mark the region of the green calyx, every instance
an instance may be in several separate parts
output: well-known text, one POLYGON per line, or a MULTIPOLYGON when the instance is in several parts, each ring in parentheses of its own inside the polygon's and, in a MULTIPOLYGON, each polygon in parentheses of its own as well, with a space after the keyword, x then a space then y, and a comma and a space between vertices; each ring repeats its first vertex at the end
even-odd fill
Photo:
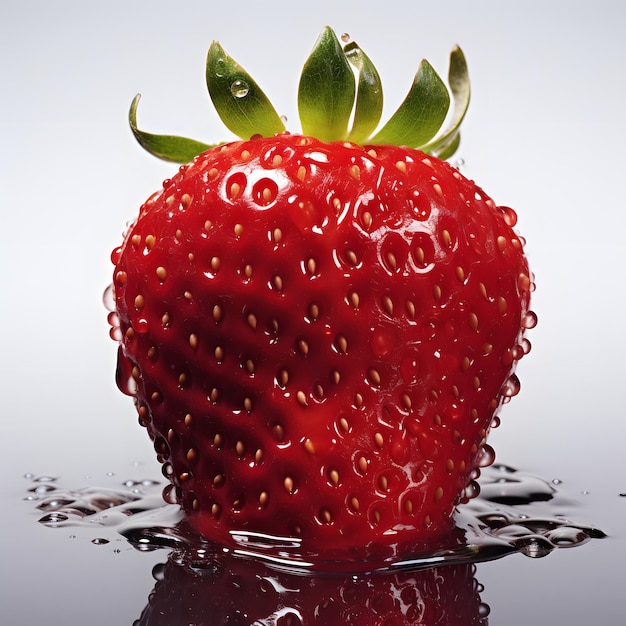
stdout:
MULTIPOLYGON (((303 68, 298 91, 298 108, 303 133, 325 141, 349 141, 360 144, 391 144, 415 148, 443 159, 453 156, 460 142, 460 126, 469 105, 470 89, 467 65, 462 50, 457 47, 451 52, 448 79, 450 91, 426 59, 420 63, 409 92, 391 118, 378 129, 383 109, 383 91, 379 74, 370 59, 355 42, 342 44, 332 29, 327 26, 322 32, 303 68), (454 108, 450 114, 451 99, 454 108)), ((212 42, 208 52, 206 66, 206 81, 210 97, 222 121, 231 132, 244 140, 258 135, 269 137, 286 131, 285 124, 263 91, 249 74, 227 54, 218 42, 212 42)), ((138 129, 136 117, 140 94, 132 102, 129 115, 131 129, 137 140, 148 152, 162 159, 179 163, 189 162, 197 155, 214 146, 183 137, 148 133, 138 129)))

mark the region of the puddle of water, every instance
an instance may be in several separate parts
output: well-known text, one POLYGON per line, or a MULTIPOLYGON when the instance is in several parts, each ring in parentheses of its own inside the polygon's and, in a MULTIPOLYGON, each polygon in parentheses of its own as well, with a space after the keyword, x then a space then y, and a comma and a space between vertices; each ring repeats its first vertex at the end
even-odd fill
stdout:
POLYGON ((151 480, 120 482, 117 487, 66 489, 56 477, 27 475, 27 495, 39 524, 56 529, 65 529, 68 535, 98 545, 132 546, 137 553, 155 553, 163 556, 152 570, 154 589, 134 626, 221 624, 234 624, 290 626, 348 624, 391 626, 420 623, 430 626, 488 624, 490 609, 481 599, 482 586, 476 579, 476 563, 496 560, 516 553, 535 559, 557 550, 583 545, 593 539, 606 537, 602 530, 571 518, 571 511, 576 512, 576 502, 564 494, 558 481, 547 481, 501 464, 483 470, 480 495, 459 508, 454 531, 427 554, 416 553, 374 568, 351 565, 352 572, 342 572, 333 564, 326 564, 324 573, 311 571, 310 563, 298 556, 296 544, 275 538, 241 533, 233 535, 234 545, 228 548, 208 542, 190 529, 178 507, 162 501, 163 483, 151 480))

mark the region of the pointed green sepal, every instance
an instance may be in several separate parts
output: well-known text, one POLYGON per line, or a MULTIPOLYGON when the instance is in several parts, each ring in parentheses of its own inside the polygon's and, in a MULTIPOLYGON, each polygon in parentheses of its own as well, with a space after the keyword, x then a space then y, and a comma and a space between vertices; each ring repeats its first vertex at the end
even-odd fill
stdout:
MULTIPOLYGON (((450 91, 427 60, 421 62, 407 96, 391 118, 376 132, 383 109, 383 92, 380 76, 370 59, 356 43, 349 43, 343 48, 332 28, 326 27, 322 32, 305 64, 299 83, 298 103, 302 132, 323 141, 351 141, 358 144, 387 144, 419 149, 442 159, 449 159, 460 144, 460 127, 470 102, 470 87, 468 70, 463 52, 457 47, 451 52, 448 76, 450 91), (455 102, 452 114, 448 116, 451 99, 455 102), (450 122, 442 128, 447 118, 450 122)), ((284 123, 265 94, 251 76, 214 41, 208 51, 206 65, 206 81, 210 97, 222 121, 235 135, 246 140, 256 136, 270 137, 285 131, 284 123)), ((139 94, 131 104, 129 119, 132 131, 139 143, 148 151, 159 158, 179 163, 189 162, 198 154, 214 146, 178 136, 151 134, 138 129, 136 119, 139 94)))
POLYGON ((305 63, 300 80, 298 95, 298 107, 303 133, 315 136, 322 141, 342 140, 348 137, 348 127, 355 101, 356 90, 354 73, 333 30, 327 27, 322 31, 311 54, 305 63))
POLYGON ((231 57, 227 54, 219 43, 214 41, 209 48, 206 64, 206 81, 210 97, 221 119, 228 129, 242 139, 248 139, 255 135, 269 137, 285 131, 284 123, 263 91, 249 74, 231 57))
POLYGON ((353 120, 348 139, 356 143, 364 142, 375 130, 381 118, 383 107, 383 95, 382 84, 379 73, 370 59, 356 43, 352 42, 344 47, 345 56, 355 69, 357 74, 357 89, 353 120))
POLYGON ((440 77, 427 60, 423 60, 419 66, 412 86, 405 99, 391 118, 375 136, 371 139, 371 143, 380 144, 389 144, 417 148, 426 144, 436 135, 445 119, 450 105, 450 98, 448 90, 440 77))
POLYGON ((452 118, 447 129, 428 144, 422 148, 426 152, 433 154, 442 159, 448 159, 456 150, 460 142, 460 127, 468 108, 470 100, 470 89, 469 74, 465 57, 461 49, 457 46, 451 53, 448 80, 454 101, 454 108, 452 118))
POLYGON ((138 105, 141 95, 137 94, 131 104, 129 114, 129 123, 134 136, 142 147, 151 154, 161 159, 172 162, 179 163, 186 163, 192 160, 197 155, 214 146, 209 145, 190 139, 183 137, 171 135, 158 135, 145 132, 138 129, 136 118, 138 105))

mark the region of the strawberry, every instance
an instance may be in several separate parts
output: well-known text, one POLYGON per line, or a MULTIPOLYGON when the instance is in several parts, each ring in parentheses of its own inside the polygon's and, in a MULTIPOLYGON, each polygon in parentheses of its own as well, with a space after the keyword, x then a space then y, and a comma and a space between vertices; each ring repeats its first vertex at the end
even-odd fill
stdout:
POLYGON ((157 581, 146 606, 137 622, 137 626, 175 626, 193 624, 279 624, 283 626, 305 626, 315 624, 327 626, 479 626, 488 624, 488 607, 481 603, 475 576, 475 566, 470 564, 452 565, 411 572, 398 572, 361 576, 343 575, 321 576, 303 576, 267 568, 261 563, 221 554, 203 554, 199 564, 187 555, 174 553, 156 573, 157 581))
POLYGON ((421 63, 409 94, 394 116, 374 135, 383 103, 379 77, 370 60, 356 44, 341 45, 331 29, 325 29, 305 66, 300 84, 299 105, 304 135, 289 134, 255 81, 214 42, 207 57, 207 85, 223 121, 243 139, 212 147, 185 138, 151 135, 136 128, 137 97, 131 106, 130 125, 141 144, 159 157, 185 163, 144 205, 111 257, 114 262, 112 336, 119 341, 118 385, 135 399, 141 425, 146 427, 170 484, 164 498, 181 504, 193 526, 206 537, 228 545, 245 536, 269 535, 284 539, 312 561, 389 559, 408 551, 423 550, 450 529, 456 504, 476 494, 480 466, 494 461, 486 437, 501 405, 519 390, 514 364, 530 349, 523 333, 536 322, 528 304, 533 286, 513 210, 499 205, 445 160, 459 144, 459 126, 469 99, 466 62, 459 48, 452 52, 449 79, 455 103, 451 126, 441 131, 451 100, 446 86, 426 61, 421 63))

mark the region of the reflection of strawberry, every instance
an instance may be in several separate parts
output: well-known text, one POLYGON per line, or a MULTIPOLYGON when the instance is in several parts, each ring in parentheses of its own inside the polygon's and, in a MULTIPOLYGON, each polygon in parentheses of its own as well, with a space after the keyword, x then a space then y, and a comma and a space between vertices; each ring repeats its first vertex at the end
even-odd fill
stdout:
POLYGON ((158 581, 136 626, 172 626, 193 624, 222 625, 278 624, 282 626, 307 626, 315 624, 326 626, 486 626, 488 609, 480 600, 473 565, 452 565, 413 572, 388 573, 364 576, 303 576, 274 571, 257 562, 219 555, 213 560, 205 560, 201 566, 187 563, 181 564, 171 557, 158 574, 158 581))
MULTIPOLYGON (((455 503, 471 494, 478 465, 493 458, 484 440, 502 399, 517 392, 514 364, 528 348, 522 329, 535 321, 528 309, 531 280, 511 209, 499 207, 480 189, 443 160, 414 149, 387 145, 393 138, 408 142, 406 116, 417 90, 442 95, 431 69, 422 66, 405 104, 367 147, 334 139, 333 123, 321 130, 324 140, 282 133, 209 148, 186 165, 146 202, 113 257, 116 312, 111 319, 120 342, 118 382, 132 396, 173 487, 166 495, 181 502, 195 527, 208 537, 227 543, 233 530, 298 538, 305 553, 336 557, 390 554, 402 544, 420 544, 447 530, 455 503)), ((218 107, 262 103, 262 121, 271 116, 258 86, 214 43, 208 61, 209 90, 218 107), (225 96, 221 81, 225 74, 230 88, 225 96)), ((357 47, 342 48, 327 29, 304 70, 300 93, 303 127, 313 133, 309 99, 317 102, 318 57, 331 57, 328 73, 349 59, 366 73, 377 76, 357 47)), ((134 101, 130 119, 139 141, 160 156, 183 159, 206 146, 178 138, 159 137, 136 130, 134 101)), ((461 119, 468 94, 463 58, 458 50, 453 53, 450 78, 461 119)), ((454 127, 425 147, 445 157, 458 141, 458 127, 454 127)), ((359 81, 353 131, 363 128, 361 103, 378 94, 374 78, 368 91, 359 81)), ((221 117, 246 135, 252 113, 227 110, 221 117)), ((438 113, 434 133, 446 115, 438 113)))

